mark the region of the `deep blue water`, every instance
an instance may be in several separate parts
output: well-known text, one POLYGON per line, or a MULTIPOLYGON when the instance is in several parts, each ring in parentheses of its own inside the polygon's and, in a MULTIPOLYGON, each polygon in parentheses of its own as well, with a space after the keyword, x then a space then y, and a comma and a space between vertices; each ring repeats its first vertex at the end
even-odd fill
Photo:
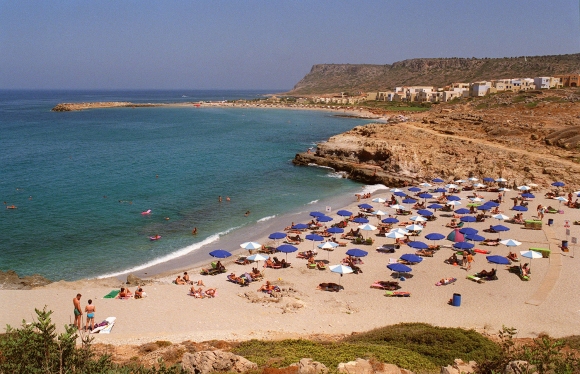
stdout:
POLYGON ((279 216, 309 202, 351 192, 360 187, 355 182, 335 177, 329 170, 294 166, 290 162, 296 153, 304 151, 315 143, 369 121, 335 117, 325 112, 272 109, 215 108, 118 108, 71 112, 50 112, 53 106, 61 102, 105 101, 168 102, 254 98, 266 92, 250 91, 130 91, 107 92, 56 91, 0 91, 0 201, 18 208, 13 210, 0 207, 0 270, 12 269, 23 275, 39 273, 53 280, 63 279, 70 280, 120 272, 133 267, 178 256, 208 243, 205 248, 210 247, 217 237, 235 228, 248 227, 266 217, 279 216), (149 241, 149 235, 161 234, 161 240, 149 241), (198 227, 199 235, 191 236, 192 227, 198 227), (153 214, 143 216, 141 212, 149 209, 153 214), (219 194, 225 200, 218 203, 219 194))

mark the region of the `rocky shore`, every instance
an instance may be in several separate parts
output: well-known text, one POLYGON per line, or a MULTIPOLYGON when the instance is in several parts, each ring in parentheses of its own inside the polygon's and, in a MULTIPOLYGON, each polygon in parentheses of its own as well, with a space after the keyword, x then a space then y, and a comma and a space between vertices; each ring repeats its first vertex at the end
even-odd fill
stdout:
POLYGON ((126 107, 153 107, 167 105, 176 105, 174 104, 146 103, 117 102, 116 102, 87 102, 83 103, 60 103, 55 106, 51 110, 56 112, 60 112, 77 111, 91 109, 107 108, 126 107))
POLYGON ((12 270, 5 271, 7 272, 0 271, 0 290, 26 290, 47 285, 48 284, 52 283, 51 281, 38 274, 23 277, 19 277, 17 273, 12 270))

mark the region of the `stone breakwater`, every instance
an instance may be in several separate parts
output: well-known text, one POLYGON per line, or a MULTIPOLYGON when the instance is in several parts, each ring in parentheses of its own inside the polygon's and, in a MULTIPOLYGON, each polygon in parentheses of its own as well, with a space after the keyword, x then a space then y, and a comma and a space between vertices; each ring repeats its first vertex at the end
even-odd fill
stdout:
POLYGON ((105 108, 126 107, 152 107, 164 105, 164 104, 143 103, 119 102, 87 102, 83 103, 60 103, 53 107, 52 111, 58 112, 77 111, 91 109, 105 108))

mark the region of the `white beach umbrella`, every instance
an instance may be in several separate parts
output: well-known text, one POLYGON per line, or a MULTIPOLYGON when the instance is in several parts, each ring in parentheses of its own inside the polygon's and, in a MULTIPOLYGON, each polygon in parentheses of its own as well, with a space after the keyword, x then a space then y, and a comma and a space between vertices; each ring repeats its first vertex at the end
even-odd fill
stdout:
POLYGON ((459 188, 459 186, 455 184, 446 184, 444 187, 448 189, 455 189, 459 188))
POLYGON ((465 182, 465 180, 459 179, 454 181, 455 183, 459 183, 460 184, 465 182))
MULTIPOLYGON (((351 267, 343 265, 330 265, 329 268, 331 272, 338 273, 342 277, 343 274, 346 274, 353 273, 353 271, 351 267)), ((340 285, 340 277, 339 279, 339 287, 340 285)))
POLYGON ((372 231, 377 229, 377 227, 369 224, 366 224, 358 226, 358 229, 365 231, 372 231))
POLYGON ((461 205, 463 204, 459 201, 449 201, 445 204, 451 206, 456 206, 461 205))
POLYGON ((247 257, 246 259, 250 261, 254 261, 258 263, 258 268, 259 266, 259 261, 264 261, 268 259, 270 257, 267 255, 259 253, 258 253, 247 257))
POLYGON ((393 231, 386 234, 385 233, 385 237, 393 239, 400 239, 405 237, 405 234, 398 232, 393 231))
POLYGON ((477 188, 482 188, 486 187, 486 185, 481 183, 478 183, 474 184, 474 187, 477 188))
POLYGON ((522 243, 516 240, 512 239, 506 239, 501 241, 500 242, 500 243, 509 247, 513 247, 521 245, 522 243))
POLYGON ((468 180, 474 182, 474 181, 478 181, 479 179, 475 177, 472 177, 468 178, 468 180))
POLYGON ((394 193, 397 192, 404 192, 400 189, 396 188, 392 189, 389 191, 394 193))
POLYGON ((380 216, 387 215, 388 215, 388 213, 381 210, 379 210, 372 213, 372 214, 380 216))
POLYGON ((502 214, 496 214, 491 217, 499 220, 503 220, 504 221, 509 219, 510 217, 507 216, 502 214))
POLYGON ((567 202, 569 200, 561 196, 558 197, 554 199, 557 200, 561 203, 563 202, 567 202))
POLYGON ((424 229, 425 228, 421 225, 414 224, 412 225, 406 226, 405 228, 410 231, 420 231, 424 229))
POLYGON ((517 189, 522 191, 526 191, 531 190, 531 187, 524 185, 522 186, 518 186, 517 189))
POLYGON ((372 202, 381 203, 385 203, 386 201, 386 199, 378 197, 379 198, 376 198, 372 199, 372 202))
POLYGON ((512 190, 508 188, 499 188, 498 191, 505 192, 509 192, 512 190))
POLYGON ((534 183, 528 183, 528 186, 533 187, 538 187, 538 185, 534 183))
POLYGON ((412 221, 417 222, 425 222, 428 220, 424 217, 419 215, 420 216, 413 216, 409 219, 412 221))
POLYGON ((396 232, 404 234, 408 234, 409 233, 408 230, 407 230, 403 228, 396 228, 389 231, 390 232, 396 232))
POLYGON ((404 210, 406 207, 399 204, 394 204, 396 205, 392 205, 391 208, 396 209, 404 210))
POLYGON ((531 269, 531 260, 536 259, 542 258, 544 256, 540 253, 535 251, 527 250, 529 251, 520 251, 521 256, 526 258, 530 258, 530 271, 531 269))
POLYGON ((333 251, 337 246, 338 248, 338 243, 328 241, 318 245, 318 248, 325 250, 328 252, 328 258, 329 260, 330 251, 333 251))
POLYGON ((503 178, 502 179, 501 177, 494 180, 497 182, 507 182, 507 179, 503 178))
POLYGON ((262 245, 256 242, 245 242, 240 245, 240 247, 245 249, 248 250, 253 250, 262 248, 262 245))
POLYGON ((427 188, 430 187, 431 187, 433 186, 429 183, 425 182, 421 183, 420 182, 419 186, 427 188))
POLYGON ((473 197, 469 198, 471 201, 476 202, 480 202, 484 201, 484 199, 477 197, 473 197))

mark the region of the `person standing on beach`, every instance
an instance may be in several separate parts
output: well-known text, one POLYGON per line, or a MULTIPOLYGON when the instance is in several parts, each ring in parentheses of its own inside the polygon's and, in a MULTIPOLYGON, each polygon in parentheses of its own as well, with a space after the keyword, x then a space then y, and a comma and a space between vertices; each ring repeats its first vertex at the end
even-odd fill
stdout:
POLYGON ((467 265, 466 270, 470 270, 472 265, 472 263, 474 260, 473 255, 470 253, 469 252, 466 259, 467 261, 467 265))
POLYGON ((94 314, 96 310, 96 306, 92 305, 92 300, 90 299, 88 300, 88 304, 85 308, 85 311, 87 314, 85 329, 86 330, 88 330, 89 322, 92 330, 94 329, 94 314))
POLYGON ((80 301, 82 295, 79 292, 74 299, 73 297, 74 313, 75 318, 74 322, 74 326, 79 330, 81 329, 81 324, 82 312, 81 308, 80 301))

